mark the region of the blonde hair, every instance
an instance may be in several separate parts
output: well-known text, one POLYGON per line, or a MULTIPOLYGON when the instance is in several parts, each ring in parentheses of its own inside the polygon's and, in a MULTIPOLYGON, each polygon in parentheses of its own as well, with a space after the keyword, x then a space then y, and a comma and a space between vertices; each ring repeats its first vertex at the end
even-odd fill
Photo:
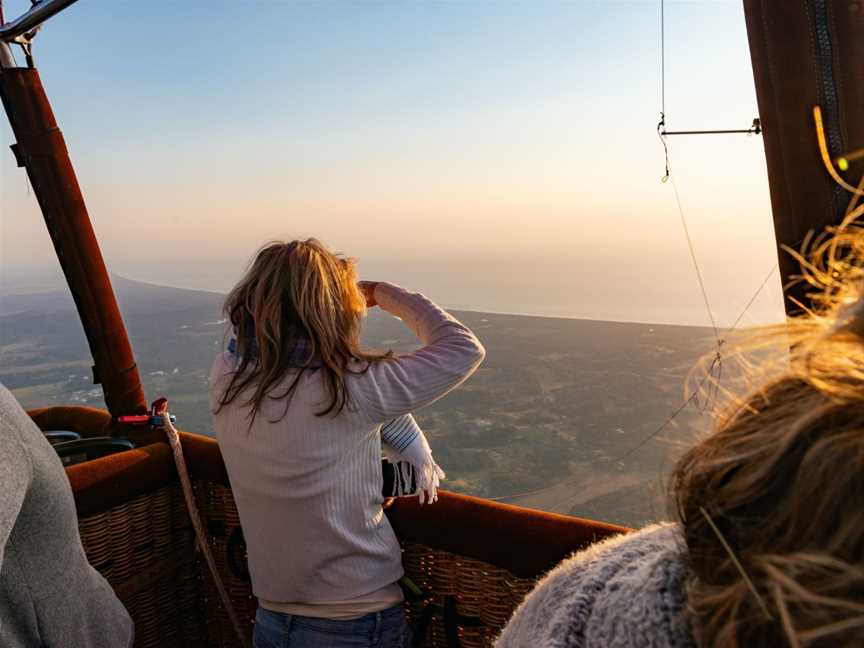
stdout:
MULTIPOLYGON (((338 415, 349 401, 344 379, 351 370, 351 361, 373 361, 387 358, 391 355, 361 350, 360 335, 362 319, 366 311, 366 301, 358 286, 354 260, 332 253, 316 239, 269 243, 259 250, 249 270, 227 297, 223 310, 235 329, 239 362, 219 402, 218 410, 250 391, 243 405, 250 407, 250 419, 254 420, 265 399, 285 399, 285 413, 301 377, 307 371, 319 371, 330 399, 317 415, 338 415), (284 385, 289 373, 293 378, 284 385)), ((368 363, 352 371, 361 372, 368 368, 368 363)))
POLYGON ((810 242, 800 257, 804 267, 801 279, 814 287, 813 304, 803 316, 759 335, 757 343, 762 350, 771 342, 791 351, 781 370, 744 398, 732 401, 720 415, 713 433, 682 456, 672 475, 673 504, 684 528, 692 576, 688 585, 688 601, 698 642, 704 646, 859 646, 864 635, 864 260, 864 232, 847 222, 826 236, 810 242))

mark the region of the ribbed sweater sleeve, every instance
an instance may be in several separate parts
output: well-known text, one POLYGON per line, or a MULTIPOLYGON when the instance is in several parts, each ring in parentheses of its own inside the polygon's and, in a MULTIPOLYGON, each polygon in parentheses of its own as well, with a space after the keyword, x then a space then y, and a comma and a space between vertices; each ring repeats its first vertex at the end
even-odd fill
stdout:
POLYGON ((379 283, 375 290, 375 299, 381 308, 400 318, 414 333, 423 345, 418 351, 392 359, 373 362, 366 371, 351 376, 352 394, 358 402, 360 413, 374 423, 382 423, 416 410, 440 398, 466 380, 477 368, 485 356, 485 350, 474 334, 464 325, 424 296, 387 283, 379 283))

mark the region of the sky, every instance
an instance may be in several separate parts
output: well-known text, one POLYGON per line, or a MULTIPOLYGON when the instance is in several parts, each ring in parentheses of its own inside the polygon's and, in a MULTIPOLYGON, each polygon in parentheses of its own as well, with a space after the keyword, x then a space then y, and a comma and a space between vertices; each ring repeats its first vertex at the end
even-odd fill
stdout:
MULTIPOLYGON (((454 308, 603 319, 709 325, 711 318, 701 295, 671 183, 663 183, 663 150, 655 130, 661 109, 659 2, 506 1, 438 2, 267 2, 82 0, 46 25, 36 40, 35 58, 72 157, 109 270, 120 275, 170 285, 217 290, 229 290, 256 249, 269 239, 317 236, 334 249, 358 258, 363 277, 401 283, 454 308)), ((776 262, 762 138, 739 135, 669 138, 670 163, 714 318, 721 328, 732 324, 776 262)), ((747 128, 758 113, 741 2, 666 2, 666 113, 668 129, 747 128)), ((7 290, 58 271, 56 259, 31 190, 8 150, 13 135, 4 121, 0 127, 0 283, 7 290)), ((778 320, 782 314, 779 277, 773 276, 742 320, 745 325, 778 320)), ((7 18, 23 11, 30 2, 5 0, 7 18)))

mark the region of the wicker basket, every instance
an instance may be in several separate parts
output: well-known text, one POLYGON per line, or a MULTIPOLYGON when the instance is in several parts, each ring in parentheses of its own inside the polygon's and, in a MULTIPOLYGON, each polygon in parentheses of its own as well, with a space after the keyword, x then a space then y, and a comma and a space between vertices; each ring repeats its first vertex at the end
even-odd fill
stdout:
POLYGON ((200 571, 194 547, 191 525, 178 486, 169 486, 138 497, 105 512, 79 518, 79 529, 83 546, 90 562, 109 581, 135 621, 136 647, 157 648, 172 646, 208 646, 207 641, 200 571))

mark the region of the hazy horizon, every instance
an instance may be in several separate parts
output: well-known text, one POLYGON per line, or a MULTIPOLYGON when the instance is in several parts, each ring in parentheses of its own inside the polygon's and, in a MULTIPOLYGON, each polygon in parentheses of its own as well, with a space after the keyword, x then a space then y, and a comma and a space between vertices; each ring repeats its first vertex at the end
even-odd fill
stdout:
MULTIPOLYGON (((452 3, 115 3, 80 2, 49 22, 36 41, 35 58, 71 153, 109 270, 129 278, 180 287, 225 291, 236 281, 253 251, 268 239, 313 236, 359 259, 362 276, 409 285, 451 308, 622 321, 709 325, 670 184, 662 184, 663 150, 654 130, 659 116, 659 11, 657 2, 546 2, 452 3)), ((669 138, 671 162, 717 326, 724 328, 734 321, 776 261, 762 142, 757 136, 669 138)), ((666 7, 666 111, 669 128, 742 128, 757 114, 741 3, 669 3, 666 7)), ((0 158, 0 284, 11 285, 25 268, 57 274, 52 247, 26 177, 7 150, 0 158)), ((779 277, 774 276, 742 322, 746 325, 782 319, 779 277)), ((6 16, 18 15, 29 3, 7 1, 6 16)), ((3 119, 2 144, 13 143, 3 119)))
MULTIPOLYGON (((638 292, 639 284, 630 284, 630 290, 611 300, 609 295, 604 295, 605 308, 598 308, 590 293, 575 299, 568 291, 569 286, 565 283, 546 289, 541 298, 530 292, 526 294, 513 289, 514 283, 497 281, 495 272, 477 274, 481 278, 486 278, 486 290, 475 291, 472 286, 460 286, 450 278, 420 277, 408 269, 400 271, 401 282, 389 275, 373 274, 377 279, 394 281, 410 288, 423 292, 448 309, 502 314, 635 323, 710 327, 704 304, 693 300, 671 304, 646 297, 647 291, 638 292)), ((162 286, 227 294, 239 275, 227 272, 163 274, 159 269, 143 270, 135 276, 113 272, 109 266, 112 276, 162 286)), ((53 268, 15 268, 0 278, 0 296, 16 294, 34 294, 46 291, 69 290, 58 266, 53 268)), ((739 328, 774 321, 769 290, 766 286, 756 304, 749 309, 739 328)), ((744 304, 733 301, 712 309, 721 333, 741 314, 744 304)), ((683 282, 685 291, 693 287, 683 282)), ((605 292, 607 286, 594 286, 605 292)), ((667 286, 666 296, 673 296, 667 286)), ((776 271, 770 279, 777 280, 776 271)))

